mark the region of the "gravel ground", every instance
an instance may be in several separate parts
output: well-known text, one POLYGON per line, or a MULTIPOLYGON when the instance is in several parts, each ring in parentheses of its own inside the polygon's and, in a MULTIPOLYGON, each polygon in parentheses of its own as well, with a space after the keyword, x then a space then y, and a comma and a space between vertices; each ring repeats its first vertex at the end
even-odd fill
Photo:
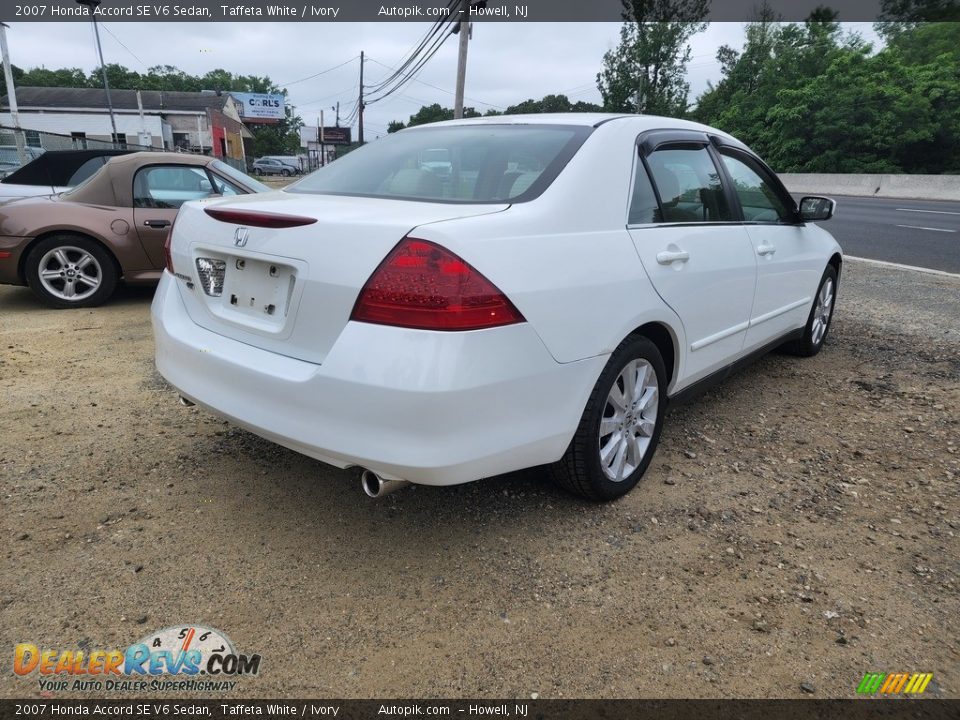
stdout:
MULTIPOLYGON (((374 502, 363 497, 357 479, 239 430, 196 408, 182 408, 153 369, 148 290, 126 290, 106 307, 85 311, 46 311, 22 288, 0 288, 0 474, 2 481, 3 582, 0 591, 0 648, 27 641, 54 648, 122 648, 154 629, 191 621, 222 629, 242 652, 263 654, 261 674, 239 683, 235 696, 419 697, 851 697, 865 671, 933 671, 928 696, 960 697, 958 478, 960 474, 960 280, 847 263, 835 323, 825 351, 812 360, 770 355, 702 399, 672 412, 656 459, 642 484, 620 502, 597 506, 566 496, 533 470, 454 488, 413 488, 374 502)), ((37 695, 36 680, 0 674, 0 696, 37 695)))

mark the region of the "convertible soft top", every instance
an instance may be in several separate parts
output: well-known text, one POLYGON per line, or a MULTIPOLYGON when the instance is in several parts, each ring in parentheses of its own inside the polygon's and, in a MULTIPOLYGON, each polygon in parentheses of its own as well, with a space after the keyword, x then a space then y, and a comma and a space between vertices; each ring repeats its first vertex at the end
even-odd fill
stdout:
POLYGON ((24 165, 0 181, 6 184, 67 186, 76 171, 85 163, 92 159, 102 157, 104 164, 110 157, 128 154, 133 151, 109 149, 91 150, 50 150, 24 165))

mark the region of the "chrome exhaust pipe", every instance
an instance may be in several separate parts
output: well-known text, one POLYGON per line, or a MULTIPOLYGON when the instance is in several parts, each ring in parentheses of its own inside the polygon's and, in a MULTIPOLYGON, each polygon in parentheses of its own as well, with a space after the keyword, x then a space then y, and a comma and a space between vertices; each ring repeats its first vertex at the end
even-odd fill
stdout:
POLYGON ((412 483, 402 480, 390 480, 382 478, 374 472, 365 468, 361 473, 361 485, 364 492, 369 498, 379 498, 407 486, 412 483))
POLYGON ((192 407, 196 404, 181 395, 179 397, 179 403, 183 406, 188 407, 192 407))

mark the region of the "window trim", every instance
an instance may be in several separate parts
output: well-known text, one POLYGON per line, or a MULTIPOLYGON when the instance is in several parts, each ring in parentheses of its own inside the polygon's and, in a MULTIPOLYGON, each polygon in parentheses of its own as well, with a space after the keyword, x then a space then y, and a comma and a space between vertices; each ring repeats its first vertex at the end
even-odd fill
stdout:
POLYGON ((796 202, 776 173, 760 158, 745 145, 737 140, 703 131, 687 129, 656 128, 641 132, 636 138, 634 157, 625 210, 626 228, 637 229, 664 227, 700 227, 714 225, 767 225, 772 226, 803 225, 796 202), (726 221, 640 223, 631 224, 628 220, 638 171, 638 164, 642 165, 655 194, 661 216, 663 212, 662 201, 659 190, 646 160, 648 156, 665 145, 701 144, 705 145, 721 177, 721 182, 733 219, 726 221), (746 220, 731 177, 722 159, 723 150, 738 159, 746 159, 748 165, 769 182, 793 216, 792 221, 764 222, 746 220))
POLYGON ((743 146, 723 141, 726 139, 714 136, 713 140, 714 150, 728 185, 731 189, 741 221, 745 225, 777 226, 802 224, 796 202, 777 175, 760 158, 743 146), (732 178, 723 161, 724 154, 742 162, 766 181, 784 204, 791 217, 774 222, 746 220, 739 197, 736 193, 732 178))
POLYGON ((627 229, 663 227, 697 227, 739 224, 744 224, 742 212, 739 202, 732 190, 729 179, 721 160, 712 146, 712 137, 703 131, 680 129, 650 129, 639 134, 635 142, 634 164, 629 186, 625 211, 627 229), (663 217, 663 203, 658 186, 646 158, 661 149, 683 145, 690 146, 697 146, 706 150, 719 175, 724 196, 731 216, 731 220, 715 220, 695 222, 683 221, 640 223, 630 224, 629 219, 632 201, 637 179, 638 163, 642 165, 656 197, 659 214, 663 217))
MULTIPOLYGON (((180 207, 175 208, 150 208, 137 205, 137 190, 136 192, 137 179, 142 172, 158 168, 170 168, 198 170, 207 177, 207 181, 211 183, 211 191, 216 187, 209 175, 210 171, 206 165, 182 164, 168 162, 164 163, 154 163, 141 166, 135 170, 131 179, 131 206, 133 209, 172 210, 179 210, 181 206, 191 200, 184 200, 180 207)), ((214 197, 216 194, 212 192, 207 197, 214 197)))

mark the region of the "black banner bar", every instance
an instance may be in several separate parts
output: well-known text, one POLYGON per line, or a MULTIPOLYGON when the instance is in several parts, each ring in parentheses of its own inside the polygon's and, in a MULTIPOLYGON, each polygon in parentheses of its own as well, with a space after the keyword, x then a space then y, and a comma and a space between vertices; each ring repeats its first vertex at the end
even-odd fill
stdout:
POLYGON ((699 718, 749 720, 805 720, 809 718, 828 720, 871 720, 954 719, 960 716, 960 700, 890 698, 886 699, 814 700, 447 700, 182 700, 152 699, 122 700, 69 700, 37 699, 0 701, 0 718, 38 719, 89 718, 138 718, 145 720, 176 718, 206 718, 217 720, 256 717, 373 720, 392 718, 509 718, 513 720, 683 720, 699 718))
MULTIPOLYGON (((104 0, 92 11, 74 0, 0 0, 0 20, 7 22, 25 21, 42 22, 88 21, 93 11, 99 19, 112 22, 378 22, 433 22, 444 19, 495 22, 620 22, 624 18, 621 0, 470 0, 469 10, 458 0, 399 0, 395 2, 378 2, 374 0, 179 0, 175 2, 139 0, 104 0)), ((874 21, 880 19, 896 19, 942 21, 960 21, 960 0, 916 0, 912 2, 888 3, 906 14, 897 18, 883 16, 884 0, 766 0, 776 18, 786 21, 805 20, 816 7, 825 6, 837 11, 839 21, 874 21)), ((694 20, 744 22, 756 19, 759 0, 708 0, 708 16, 694 20)), ((655 7, 645 19, 650 21, 678 19, 674 17, 657 17, 655 7)))

